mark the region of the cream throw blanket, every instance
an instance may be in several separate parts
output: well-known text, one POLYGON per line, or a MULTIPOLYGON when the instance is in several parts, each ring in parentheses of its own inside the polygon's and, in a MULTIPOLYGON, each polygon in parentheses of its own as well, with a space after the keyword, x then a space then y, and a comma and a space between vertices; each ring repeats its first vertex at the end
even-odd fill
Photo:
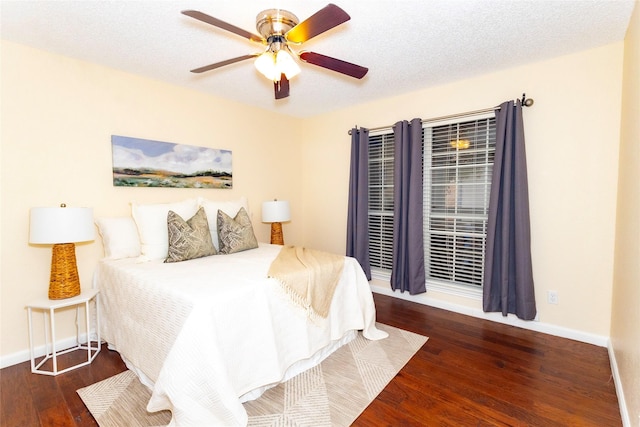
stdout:
POLYGON ((326 318, 328 314, 334 292, 342 273, 344 265, 344 256, 329 253, 295 246, 284 246, 269 268, 268 276, 277 279, 294 302, 306 309, 311 318, 318 316, 326 318))

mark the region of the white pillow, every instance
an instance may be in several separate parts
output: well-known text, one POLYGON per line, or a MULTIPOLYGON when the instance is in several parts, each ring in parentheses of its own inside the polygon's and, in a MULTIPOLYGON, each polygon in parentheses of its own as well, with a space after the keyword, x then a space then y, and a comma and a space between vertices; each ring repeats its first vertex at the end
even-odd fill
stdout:
POLYGON ((136 225, 132 217, 113 217, 97 218, 95 221, 102 239, 105 257, 105 259, 117 259, 137 257, 141 254, 140 242, 136 225))
POLYGON ((132 201, 132 215, 137 227, 139 235, 141 247, 141 261, 162 259, 166 259, 168 254, 168 234, 167 215, 170 210, 184 218, 191 218, 198 210, 198 199, 188 199, 180 202, 161 204, 138 204, 132 201))
POLYGON ((199 205, 205 209, 213 243, 217 251, 220 247, 219 245, 217 221, 217 214, 219 209, 233 219, 241 208, 245 208, 250 217, 247 198, 243 196, 238 199, 226 201, 213 201, 200 197, 198 200, 199 205))

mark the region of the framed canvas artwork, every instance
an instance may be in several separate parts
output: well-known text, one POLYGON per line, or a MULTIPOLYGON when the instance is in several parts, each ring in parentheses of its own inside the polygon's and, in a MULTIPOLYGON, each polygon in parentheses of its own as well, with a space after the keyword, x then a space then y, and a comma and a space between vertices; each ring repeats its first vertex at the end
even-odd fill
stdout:
POLYGON ((166 187, 189 188, 218 188, 225 189, 232 188, 232 152, 228 150, 194 146, 129 137, 114 135, 111 136, 113 163, 113 186, 136 187, 166 187))

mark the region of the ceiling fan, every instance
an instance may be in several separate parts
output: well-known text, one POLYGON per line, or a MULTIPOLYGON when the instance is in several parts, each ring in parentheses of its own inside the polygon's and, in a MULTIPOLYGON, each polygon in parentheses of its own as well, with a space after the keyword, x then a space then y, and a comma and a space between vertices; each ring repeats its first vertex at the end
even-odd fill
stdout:
POLYGON ((303 51, 298 54, 291 49, 291 45, 299 45, 349 20, 350 16, 345 11, 333 4, 329 4, 302 22, 292 13, 281 9, 270 9, 260 12, 256 19, 256 28, 260 35, 255 34, 201 12, 193 10, 182 11, 183 14, 253 41, 267 46, 263 52, 244 55, 190 70, 194 73, 200 73, 215 69, 238 62, 256 57, 255 66, 261 73, 274 82, 275 99, 281 99, 289 96, 289 79, 298 74, 300 69, 293 56, 295 55, 304 62, 318 66, 359 79, 363 78, 368 73, 368 68, 314 52, 303 51))

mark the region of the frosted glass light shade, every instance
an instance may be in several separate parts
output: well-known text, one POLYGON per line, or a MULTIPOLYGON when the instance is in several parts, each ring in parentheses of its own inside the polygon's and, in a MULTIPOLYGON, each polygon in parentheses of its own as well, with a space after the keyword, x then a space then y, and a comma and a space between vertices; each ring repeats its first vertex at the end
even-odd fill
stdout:
POLYGON ((263 202, 262 207, 262 222, 269 223, 281 222, 288 221, 291 219, 289 202, 287 201, 273 200, 275 201, 271 201, 263 202))
POLYGON ((33 244, 49 244, 70 243, 91 241, 95 239, 95 229, 93 221, 93 208, 51 207, 38 207, 31 209, 30 216, 30 233, 29 242, 33 244))
POLYGON ((276 66, 280 73, 284 73, 289 80, 300 73, 301 69, 295 61, 291 54, 285 50, 281 50, 277 52, 276 59, 276 66))
POLYGON ((269 50, 259 56, 255 61, 254 64, 257 70, 267 78, 273 81, 279 80, 280 76, 276 67, 275 56, 269 50))
POLYGON ((291 79, 302 71, 290 53, 286 49, 282 49, 274 53, 268 50, 262 54, 255 60, 254 64, 257 70, 267 78, 273 81, 279 81, 282 73, 286 75, 287 79, 291 79))

